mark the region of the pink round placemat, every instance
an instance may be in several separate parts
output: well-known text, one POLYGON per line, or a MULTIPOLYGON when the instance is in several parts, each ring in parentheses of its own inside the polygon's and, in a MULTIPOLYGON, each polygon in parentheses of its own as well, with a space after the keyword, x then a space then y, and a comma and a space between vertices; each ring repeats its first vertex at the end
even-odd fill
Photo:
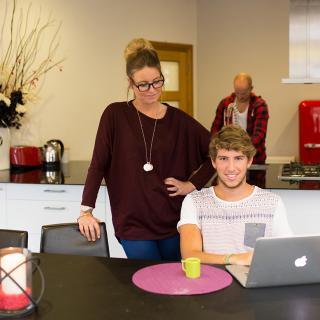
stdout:
POLYGON ((133 283, 138 287, 146 291, 154 293, 172 295, 191 295, 208 293, 220 290, 228 286, 232 283, 232 278, 230 274, 223 270, 209 265, 201 265, 201 276, 197 279, 190 279, 186 277, 184 272, 181 267, 181 263, 166 263, 149 266, 136 271, 132 278, 133 283))

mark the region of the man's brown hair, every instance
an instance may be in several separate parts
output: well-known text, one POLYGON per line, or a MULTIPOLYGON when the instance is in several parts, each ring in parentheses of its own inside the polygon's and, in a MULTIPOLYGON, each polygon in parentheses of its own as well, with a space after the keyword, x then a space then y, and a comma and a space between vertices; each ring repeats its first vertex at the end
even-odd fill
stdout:
POLYGON ((213 135, 209 147, 209 153, 212 160, 216 159, 219 149, 232 150, 239 152, 241 152, 250 159, 256 154, 256 150, 251 141, 251 139, 247 132, 238 125, 227 125, 229 126, 224 126, 221 130, 213 135))

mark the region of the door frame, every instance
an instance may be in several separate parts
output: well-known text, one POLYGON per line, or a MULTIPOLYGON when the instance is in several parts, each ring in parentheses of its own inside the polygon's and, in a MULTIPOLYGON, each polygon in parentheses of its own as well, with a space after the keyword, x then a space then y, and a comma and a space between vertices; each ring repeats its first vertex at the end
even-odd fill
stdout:
POLYGON ((151 41, 152 44, 155 50, 157 50, 179 52, 185 53, 186 57, 186 74, 184 75, 186 82, 185 81, 186 89, 186 105, 183 110, 189 114, 189 115, 193 116, 193 59, 193 45, 187 44, 172 43, 166 42, 151 41))

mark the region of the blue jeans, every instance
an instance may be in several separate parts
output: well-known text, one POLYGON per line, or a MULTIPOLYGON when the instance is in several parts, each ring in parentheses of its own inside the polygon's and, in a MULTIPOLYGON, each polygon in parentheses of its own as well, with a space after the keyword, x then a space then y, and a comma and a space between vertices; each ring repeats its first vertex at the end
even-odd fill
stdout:
POLYGON ((178 261, 181 259, 180 250, 180 238, 179 234, 172 237, 167 238, 159 240, 130 240, 120 239, 120 242, 126 254, 129 259, 136 259, 157 260, 161 260, 178 261))

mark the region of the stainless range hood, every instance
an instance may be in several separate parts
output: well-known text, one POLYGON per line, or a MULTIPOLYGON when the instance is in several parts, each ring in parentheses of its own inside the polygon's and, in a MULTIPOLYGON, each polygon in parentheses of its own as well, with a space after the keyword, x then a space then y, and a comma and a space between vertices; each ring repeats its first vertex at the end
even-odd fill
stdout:
POLYGON ((290 12, 289 35, 289 78, 282 79, 282 83, 305 83, 309 84, 314 83, 320 83, 320 0, 290 0, 290 12))

